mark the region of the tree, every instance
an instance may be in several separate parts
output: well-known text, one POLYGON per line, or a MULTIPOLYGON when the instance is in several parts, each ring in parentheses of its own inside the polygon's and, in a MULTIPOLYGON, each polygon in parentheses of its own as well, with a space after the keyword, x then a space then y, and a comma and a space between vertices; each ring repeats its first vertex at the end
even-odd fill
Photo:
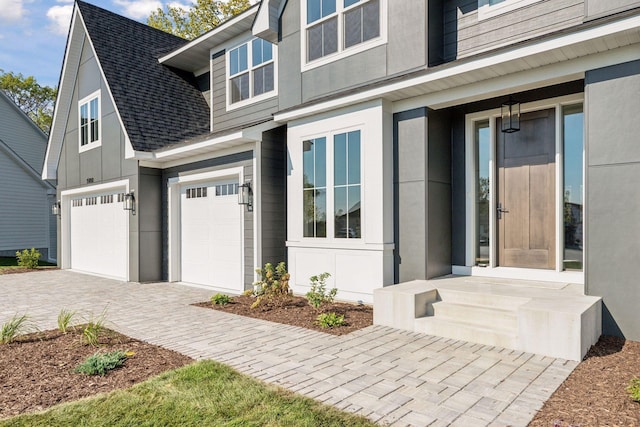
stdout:
POLYGON ((57 94, 57 88, 53 88, 48 86, 41 86, 33 76, 24 77, 21 73, 16 74, 12 72, 5 73, 4 70, 0 69, 0 88, 9 98, 13 100, 16 104, 44 133, 48 134, 51 128, 54 105, 57 94))
POLYGON ((212 29, 225 20, 241 13, 247 9, 250 5, 249 0, 197 0, 196 4, 187 10, 179 6, 166 5, 164 9, 159 8, 149 16, 146 23, 150 26, 186 39, 191 40, 212 29))

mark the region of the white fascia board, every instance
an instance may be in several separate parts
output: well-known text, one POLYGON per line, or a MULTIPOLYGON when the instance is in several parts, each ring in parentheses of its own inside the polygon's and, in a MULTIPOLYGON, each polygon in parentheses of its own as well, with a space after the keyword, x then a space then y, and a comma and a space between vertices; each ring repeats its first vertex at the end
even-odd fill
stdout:
POLYGON ((507 51, 487 56, 424 75, 404 80, 334 100, 324 102, 283 113, 274 113, 274 121, 282 123, 318 113, 327 111, 351 104, 382 97, 393 92, 428 83, 453 77, 502 64, 565 47, 633 29, 640 28, 640 16, 634 16, 622 20, 575 32, 570 34, 559 36, 549 40, 544 40, 522 47, 515 47, 507 51))
POLYGON ((246 19, 250 18, 258 12, 254 7, 251 7, 244 12, 234 17, 199 37, 186 44, 174 51, 158 59, 158 63, 164 63, 201 44, 205 43, 210 39, 224 32, 238 23, 246 19))
MULTIPOLYGON (((57 167, 64 137, 64 130, 69 114, 70 102, 73 92, 73 88, 68 89, 68 84, 64 84, 67 76, 68 58, 71 50, 71 46, 79 12, 77 3, 74 3, 72 18, 63 61, 63 65, 59 85, 59 89, 54 106, 54 114, 47 144, 47 148, 44 161, 42 173, 42 180, 50 179, 54 181, 57 177, 57 167), (61 103, 62 99, 69 99, 67 103, 64 123, 59 124, 61 103), (58 143, 53 147, 54 137, 58 143), (69 89, 72 92, 68 93, 69 89), (61 126, 63 129, 59 130, 61 126)), ((77 68, 73 71, 73 77, 72 81, 75 81, 77 76, 77 68)))

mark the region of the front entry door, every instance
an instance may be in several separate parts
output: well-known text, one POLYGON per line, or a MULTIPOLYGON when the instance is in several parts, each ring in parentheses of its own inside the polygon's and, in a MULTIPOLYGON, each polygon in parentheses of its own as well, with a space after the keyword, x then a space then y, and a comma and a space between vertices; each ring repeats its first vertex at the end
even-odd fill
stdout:
POLYGON ((500 118, 497 125, 497 159, 498 173, 497 186, 498 260, 499 266, 548 269, 555 269, 555 114, 553 109, 521 114, 521 131, 508 134, 500 132, 500 118))

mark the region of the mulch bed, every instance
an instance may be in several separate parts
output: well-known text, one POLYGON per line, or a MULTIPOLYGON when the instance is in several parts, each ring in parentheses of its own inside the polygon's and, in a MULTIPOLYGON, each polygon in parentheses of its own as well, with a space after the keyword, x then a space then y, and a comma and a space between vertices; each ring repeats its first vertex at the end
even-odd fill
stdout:
POLYGON ((626 341, 620 338, 603 336, 596 345, 591 348, 583 361, 544 405, 530 424, 530 427, 547 427, 554 426, 554 422, 563 427, 612 426, 640 426, 640 403, 634 402, 629 396, 626 389, 631 379, 640 376, 640 342, 626 341))
POLYGON ((35 269, 31 269, 23 267, 8 267, 0 268, 0 275, 5 274, 15 274, 33 272, 46 271, 59 268, 55 266, 42 266, 35 269))
POLYGON ((191 358, 169 350, 133 339, 109 330, 102 336, 98 348, 82 344, 80 330, 65 335, 56 330, 41 332, 20 337, 13 343, 0 345, 0 418, 44 409, 56 404, 118 389, 122 389, 145 380, 162 372, 180 367, 192 362, 191 358), (127 359, 123 367, 112 371, 104 376, 91 376, 75 373, 74 368, 96 351, 106 352, 115 350, 131 351, 136 353, 127 359))
POLYGON ((373 324, 373 309, 369 306, 335 302, 322 307, 322 311, 317 311, 307 303, 306 298, 295 296, 283 303, 278 305, 260 306, 252 309, 251 306, 256 298, 243 295, 232 298, 228 305, 216 305, 209 302, 198 303, 194 305, 249 317, 310 329, 335 335, 343 335, 373 324), (334 312, 345 317, 346 325, 332 328, 321 328, 315 324, 317 316, 321 313, 334 312))

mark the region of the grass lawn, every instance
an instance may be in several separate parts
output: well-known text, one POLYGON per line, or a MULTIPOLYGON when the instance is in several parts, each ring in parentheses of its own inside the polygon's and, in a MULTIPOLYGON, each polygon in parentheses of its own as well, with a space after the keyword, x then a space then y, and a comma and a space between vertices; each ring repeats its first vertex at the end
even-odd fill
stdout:
MULTIPOLYGON (((0 268, 16 267, 18 266, 16 257, 0 257, 0 268)), ((39 262, 39 266, 55 266, 55 264, 40 260, 39 262)))
POLYGON ((0 421, 0 427, 45 425, 50 426, 233 426, 294 426, 298 427, 337 426, 376 426, 371 421, 333 408, 273 386, 266 385, 221 364, 211 361, 202 361, 166 373, 128 389, 56 406, 43 413, 22 415, 0 421))

